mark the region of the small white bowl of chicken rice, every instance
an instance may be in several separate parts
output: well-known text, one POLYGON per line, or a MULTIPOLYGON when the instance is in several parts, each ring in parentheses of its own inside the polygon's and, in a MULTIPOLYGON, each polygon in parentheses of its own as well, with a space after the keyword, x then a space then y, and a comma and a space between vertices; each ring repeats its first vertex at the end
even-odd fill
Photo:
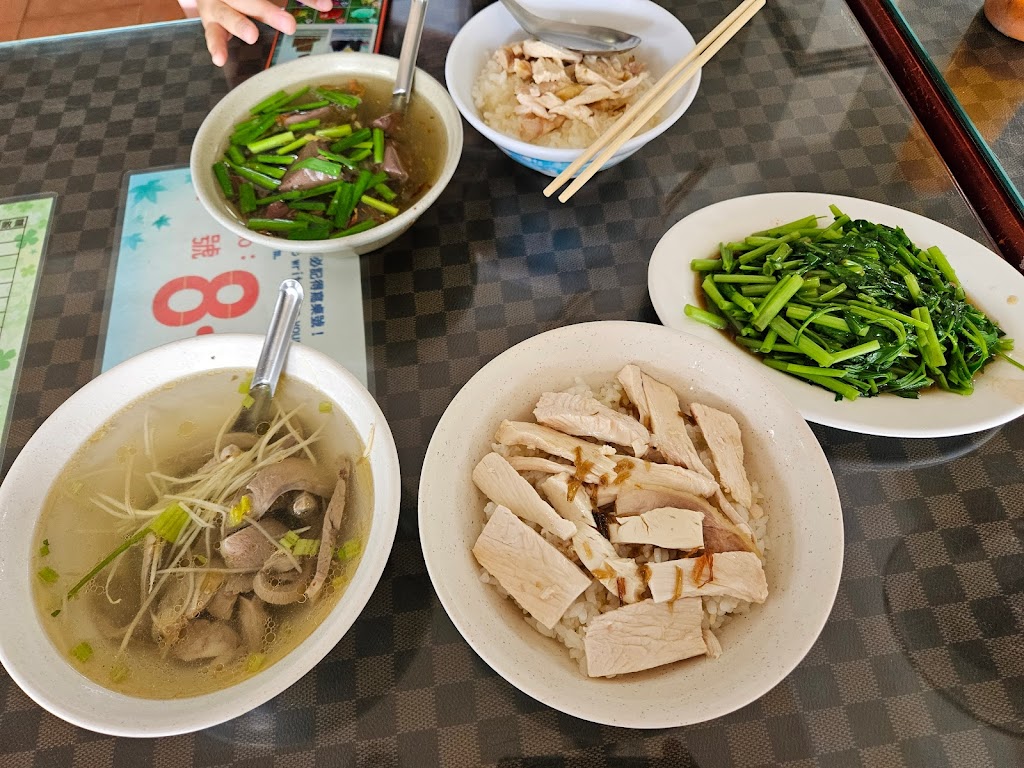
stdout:
MULTIPOLYGON (((622 0, 612 3, 596 3, 591 0, 529 0, 527 9, 546 18, 605 26, 637 34, 643 41, 634 51, 610 56, 584 56, 538 42, 525 33, 500 2, 493 3, 472 17, 454 38, 446 58, 445 77, 448 90, 464 119, 514 161, 548 176, 557 176, 588 146, 687 52, 696 46, 692 35, 671 12, 648 0, 622 0)), ((624 144, 601 169, 618 164, 672 126, 692 103, 699 85, 699 73, 676 94, 646 128, 624 144)))
POLYGON ((419 530, 428 574, 451 620, 478 655, 513 686, 556 710, 596 723, 633 728, 674 728, 717 718, 750 704, 782 681, 810 650, 831 612, 842 570, 844 534, 840 499, 827 459, 806 422, 757 366, 685 333, 646 323, 612 321, 577 324, 542 333, 507 350, 476 373, 447 407, 427 448, 419 490, 419 530))

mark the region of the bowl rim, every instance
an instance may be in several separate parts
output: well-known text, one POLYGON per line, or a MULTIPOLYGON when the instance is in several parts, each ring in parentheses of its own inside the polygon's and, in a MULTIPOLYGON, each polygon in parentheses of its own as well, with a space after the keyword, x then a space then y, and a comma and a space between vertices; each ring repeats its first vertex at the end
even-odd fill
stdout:
MULTIPOLYGON (((322 64, 324 79, 339 74, 358 74, 359 67, 369 64, 381 65, 392 78, 397 71, 398 59, 387 55, 363 52, 332 52, 302 57, 261 71, 241 83, 226 94, 212 107, 200 125, 192 144, 189 165, 195 191, 204 209, 220 224, 236 235, 270 248, 298 252, 312 252, 355 251, 361 253, 381 246, 402 234, 435 202, 449 184, 460 162, 464 143, 464 131, 457 106, 445 87, 429 73, 417 67, 413 82, 413 95, 421 85, 436 97, 431 103, 441 120, 446 132, 448 150, 435 182, 420 199, 396 217, 367 231, 340 238, 321 240, 290 240, 267 235, 248 229, 221 209, 222 199, 214 192, 208 193, 205 185, 194 182, 210 169, 200 165, 200 158, 207 146, 221 147, 226 134, 218 125, 228 109, 227 104, 253 91, 252 103, 258 103, 260 93, 269 93, 291 85, 291 81, 282 84, 281 80, 290 76, 292 72, 308 70, 312 59, 322 64)), ((295 81, 316 79, 316 75, 295 77, 295 81)))
MULTIPOLYGON (((504 15, 511 19, 501 2, 495 2, 482 9, 469 19, 453 38, 446 57, 444 74, 449 94, 461 115, 480 133, 501 149, 528 158, 552 162, 569 164, 585 150, 547 147, 529 143, 496 130, 485 123, 473 103, 468 104, 461 98, 458 88, 452 87, 452 83, 468 77, 476 78, 479 72, 469 73, 467 68, 458 67, 451 52, 458 54, 460 48, 472 39, 475 27, 482 27, 494 18, 499 19, 504 15)), ((634 136, 622 145, 612 158, 619 158, 631 154, 667 130, 678 121, 695 99, 702 76, 702 70, 698 70, 682 91, 683 98, 678 106, 651 128, 634 136)), ((696 42, 690 32, 674 14, 649 0, 632 0, 650 8, 652 12, 661 14, 681 30, 691 49, 696 47, 696 42)))
MULTIPOLYGON (((694 336, 658 325, 629 321, 596 321, 556 328, 520 342, 491 360, 462 388, 445 411, 429 443, 420 478, 418 498, 418 521, 425 564, 439 599, 453 624, 478 656, 510 684, 544 704, 569 715, 600 724, 641 729, 680 727, 719 718, 757 700, 787 677, 806 656, 821 633, 833 609, 843 569, 845 535, 840 497, 831 468, 814 433, 777 387, 758 370, 694 336), (554 691, 544 674, 556 672, 549 663, 517 665, 510 662, 509 646, 521 651, 520 639, 511 632, 498 633, 495 627, 505 627, 508 618, 483 607, 484 613, 468 613, 478 606, 463 610, 468 584, 453 573, 451 551, 440 551, 440 531, 459 530, 460 523, 440 527, 430 508, 434 485, 441 485, 446 471, 434 464, 445 459, 440 445, 447 423, 453 421, 460 405, 471 395, 472 381, 480 375, 486 385, 495 385, 494 396, 500 399, 504 394, 495 382, 509 378, 505 364, 514 350, 530 350, 535 356, 544 353, 543 364, 530 357, 516 361, 517 369, 542 378, 563 359, 556 354, 575 347, 581 338, 595 338, 606 331, 627 350, 630 336, 636 342, 640 333, 662 335, 665 344, 678 345, 717 359, 719 364, 737 370, 744 381, 756 380, 759 389, 770 397, 770 406, 778 408, 802 445, 815 466, 825 472, 818 484, 823 495, 818 506, 830 539, 826 545, 831 557, 821 568, 821 578, 815 582, 823 602, 812 605, 789 654, 768 673, 764 673, 740 695, 730 699, 728 691, 715 706, 704 701, 682 714, 661 702, 653 714, 642 716, 620 698, 613 701, 607 687, 617 682, 582 676, 562 645, 551 646, 551 655, 562 655, 573 667, 574 679, 582 690, 554 691), (541 348, 541 338, 552 341, 549 348, 541 348)), ((459 425, 463 445, 475 442, 475 433, 462 420, 459 425)), ((804 588, 787 582, 785 594, 792 605, 804 588)), ((622 351, 620 365, 634 360, 634 352, 622 351)), ((674 362, 662 366, 685 372, 687 365, 674 362)), ((818 559, 804 552, 803 563, 816 563, 818 559)), ((479 529, 466 546, 466 556, 472 560, 469 550, 479 529)), ((557 643, 537 634, 538 643, 557 643)), ((531 645, 530 659, 538 658, 537 648, 531 645)), ((538 397, 541 390, 533 386, 529 393, 538 397)), ((792 488, 784 478, 775 485, 792 488)), ((632 684, 630 676, 623 677, 625 687, 632 684)), ((444 509, 463 506, 446 502, 444 509)), ((661 674, 655 669, 637 675, 661 674)), ((468 475, 459 481, 472 484, 468 475)), ((520 615, 514 603, 511 614, 520 615)), ((567 383, 574 373, 565 373, 567 383)), ((485 589, 492 589, 475 579, 485 589)))
POLYGON ((188 733, 219 724, 257 708, 295 683, 327 655, 357 620, 380 580, 392 550, 398 524, 401 488, 399 459, 391 430, 376 401, 353 375, 326 355, 299 343, 293 344, 284 371, 323 391, 336 403, 342 398, 366 410, 358 414, 346 413, 365 442, 368 437, 356 422, 368 419, 373 431, 369 460, 375 465, 372 522, 366 547, 344 595, 311 634, 277 663, 229 687, 198 696, 175 699, 148 699, 117 693, 86 678, 57 650, 42 625, 32 597, 30 568, 35 527, 51 486, 81 445, 80 439, 67 446, 53 439, 60 434, 91 434, 125 408, 167 383, 222 370, 254 367, 264 337, 251 334, 212 334, 170 342, 134 356, 94 378, 61 404, 42 424, 15 459, 0 488, 0 529, 7 534, 0 541, 0 572, 9 586, 0 593, 0 615, 25 619, 24 626, 0 633, 0 662, 19 687, 42 708, 76 726, 112 736, 153 738, 188 733), (20 514, 12 511, 12 500, 22 495, 33 499, 20 514), (33 496, 27 488, 43 478, 47 493, 33 496), (49 458, 53 468, 38 466, 41 452, 49 458), (11 529, 28 534, 16 544, 11 529), (180 376, 167 377, 167 370, 188 370, 180 376), (111 403, 110 392, 118 392, 116 405, 111 403))

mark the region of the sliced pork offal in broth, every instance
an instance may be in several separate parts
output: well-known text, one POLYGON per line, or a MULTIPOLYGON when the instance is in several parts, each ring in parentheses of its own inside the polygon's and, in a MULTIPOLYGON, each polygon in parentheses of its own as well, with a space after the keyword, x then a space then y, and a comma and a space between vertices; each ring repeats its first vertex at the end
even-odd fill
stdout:
POLYGON ((234 126, 224 154, 211 168, 221 192, 250 230, 294 240, 316 240, 356 235, 393 219, 420 199, 435 182, 448 151, 443 123, 434 108, 421 97, 414 97, 402 115, 389 112, 393 83, 375 78, 363 78, 339 84, 314 84, 277 92, 251 108, 249 116, 234 126))
POLYGON ((334 607, 356 570, 369 531, 373 496, 372 479, 360 437, 340 409, 311 387, 285 377, 275 395, 275 412, 256 434, 227 432, 248 387, 245 371, 224 371, 183 380, 127 407, 92 437, 62 472, 47 501, 35 535, 35 603, 52 642, 83 674, 101 685, 126 694, 156 699, 194 696, 227 687, 274 664, 307 637, 334 607))

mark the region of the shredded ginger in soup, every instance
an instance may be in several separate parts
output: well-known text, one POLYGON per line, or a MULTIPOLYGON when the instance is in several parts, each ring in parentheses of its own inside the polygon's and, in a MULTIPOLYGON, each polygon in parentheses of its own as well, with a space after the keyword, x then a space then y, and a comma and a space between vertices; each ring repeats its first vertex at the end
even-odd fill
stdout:
POLYGON ((247 408, 248 372, 229 370, 182 379, 128 406, 94 434, 69 462, 52 487, 37 528, 32 567, 36 607, 52 643, 83 674, 100 685, 127 695, 158 699, 195 696, 225 688, 273 665, 303 641, 335 606, 355 572, 369 531, 373 504, 372 478, 361 439, 340 408, 306 383, 283 377, 275 395, 271 417, 253 434, 228 432, 241 406, 247 408))

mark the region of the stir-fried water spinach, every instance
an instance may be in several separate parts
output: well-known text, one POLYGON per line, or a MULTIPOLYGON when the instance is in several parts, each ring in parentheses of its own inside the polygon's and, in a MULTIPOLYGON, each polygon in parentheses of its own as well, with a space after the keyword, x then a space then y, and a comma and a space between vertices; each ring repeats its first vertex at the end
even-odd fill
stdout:
POLYGON ((833 391, 837 400, 890 393, 915 399, 921 390, 931 386, 966 395, 973 393, 975 375, 997 356, 1023 367, 1005 354, 1014 347, 1001 328, 969 302, 957 276, 939 247, 918 248, 901 229, 851 218, 832 205, 833 222, 822 228, 814 215, 753 234, 741 241, 720 244, 719 258, 692 260, 691 269, 704 275, 701 284, 706 309, 687 304, 685 314, 694 320, 731 332, 735 341, 761 358, 766 365, 833 391))

